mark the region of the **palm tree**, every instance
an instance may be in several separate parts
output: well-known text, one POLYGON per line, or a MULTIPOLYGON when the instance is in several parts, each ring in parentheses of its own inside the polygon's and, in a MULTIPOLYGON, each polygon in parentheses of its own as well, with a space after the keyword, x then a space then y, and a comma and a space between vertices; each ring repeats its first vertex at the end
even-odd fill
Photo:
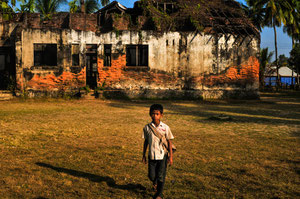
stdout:
POLYGON ((300 43, 296 43, 290 53, 289 63, 291 67, 292 65, 293 70, 296 70, 297 72, 297 82, 296 80, 298 87, 300 83, 299 79, 300 63, 300 43))
POLYGON ((18 9, 16 10, 22 13, 34 13, 35 9, 35 0, 22 0, 22 4, 20 4, 20 9, 18 9))
POLYGON ((82 12, 81 8, 82 10, 84 7, 84 13, 92 13, 98 10, 99 10, 100 6, 100 3, 99 5, 98 0, 85 0, 83 6, 81 3, 82 3, 81 0, 74 0, 70 2, 69 3, 70 9, 70 13, 82 12), (81 6, 79 5, 81 4, 81 6))
POLYGON ((36 0, 36 7, 37 11, 41 13, 42 14, 44 19, 50 19, 52 14, 58 12, 59 7, 64 3, 66 3, 66 0, 36 0))
POLYGON ((92 13, 98 10, 99 10, 100 7, 98 1, 96 0, 86 0, 85 3, 85 13, 92 13))
MULTIPOLYGON (((74 7, 76 11, 79 10, 78 7, 78 1, 79 1, 80 9, 82 13, 92 13, 99 9, 100 7, 98 0, 97 0, 74 0, 69 3, 70 7, 70 11, 74 11, 74 7), (75 3, 77 7, 75 8, 75 3)), ((103 6, 108 5, 106 4, 110 3, 110 0, 100 0, 100 4, 103 6)))
POLYGON ((265 73, 267 68, 270 64, 271 63, 271 59, 274 53, 273 51, 271 52, 268 51, 268 48, 264 48, 260 50, 259 57, 260 66, 259 75, 259 80, 261 88, 263 88, 265 83, 264 81, 265 77, 265 73))
POLYGON ((300 2, 296 0, 290 0, 290 3, 294 9, 291 11, 293 12, 289 12, 286 18, 287 22, 288 23, 284 26, 283 31, 289 35, 292 39, 292 44, 294 48, 295 43, 295 39, 299 41, 300 37, 300 13, 299 15, 300 7, 300 2))
POLYGON ((248 0, 249 4, 249 6, 253 6, 255 10, 259 15, 263 16, 264 20, 262 25, 263 27, 265 26, 272 27, 274 31, 275 53, 275 60, 277 76, 277 87, 278 87, 280 83, 279 78, 279 70, 278 59, 277 38, 277 34, 276 27, 280 27, 282 24, 282 22, 285 26, 287 23, 287 17, 289 14, 293 9, 291 2, 293 0, 255 0, 257 1, 252 0, 248 0))
POLYGON ((245 5, 241 3, 241 5, 244 11, 253 24, 260 32, 262 31, 262 27, 264 18, 263 14, 257 10, 256 9, 254 6, 255 5, 253 0, 246 0, 247 5, 245 5))

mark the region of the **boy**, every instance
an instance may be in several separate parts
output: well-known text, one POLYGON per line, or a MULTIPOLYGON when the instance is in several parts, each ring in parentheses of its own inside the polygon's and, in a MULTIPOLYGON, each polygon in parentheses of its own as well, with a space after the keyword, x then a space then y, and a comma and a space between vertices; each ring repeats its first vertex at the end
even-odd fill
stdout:
POLYGON ((167 151, 160 139, 154 132, 152 128, 156 129, 161 135, 165 136, 168 144, 168 148, 172 149, 172 144, 171 140, 174 139, 173 135, 168 125, 167 125, 160 121, 163 116, 163 106, 159 104, 153 104, 150 108, 150 112, 149 112, 152 122, 148 124, 144 127, 142 137, 145 139, 143 147, 143 156, 142 161, 147 165, 146 151, 149 144, 148 163, 148 178, 153 182, 153 187, 156 191, 154 198, 159 199, 163 198, 163 189, 165 181, 167 162, 168 162, 170 166, 173 164, 173 157, 172 150, 167 151), (151 125, 152 127, 148 126, 151 125))

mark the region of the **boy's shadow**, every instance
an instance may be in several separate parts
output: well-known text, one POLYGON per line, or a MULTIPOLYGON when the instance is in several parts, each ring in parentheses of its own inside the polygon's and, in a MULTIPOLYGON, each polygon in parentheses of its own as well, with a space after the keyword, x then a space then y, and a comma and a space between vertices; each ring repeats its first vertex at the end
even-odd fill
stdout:
POLYGON ((105 181, 107 184, 109 186, 113 188, 131 191, 138 193, 144 193, 146 190, 146 188, 140 184, 134 184, 130 183, 125 185, 118 185, 113 178, 106 176, 100 176, 84 172, 71 169, 67 169, 65 168, 52 166, 52 165, 40 162, 37 162, 36 165, 43 167, 52 169, 58 172, 64 173, 77 177, 85 178, 88 179, 93 182, 101 182, 105 181))

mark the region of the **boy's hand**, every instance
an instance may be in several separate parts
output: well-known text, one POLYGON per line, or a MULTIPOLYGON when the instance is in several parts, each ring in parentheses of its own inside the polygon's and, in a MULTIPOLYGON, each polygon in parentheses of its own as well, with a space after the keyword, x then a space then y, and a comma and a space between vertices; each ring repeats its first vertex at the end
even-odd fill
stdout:
POLYGON ((144 164, 147 164, 147 161, 146 156, 143 156, 142 161, 144 164))
POLYGON ((171 167, 173 163, 173 160, 172 156, 168 158, 168 162, 171 167))

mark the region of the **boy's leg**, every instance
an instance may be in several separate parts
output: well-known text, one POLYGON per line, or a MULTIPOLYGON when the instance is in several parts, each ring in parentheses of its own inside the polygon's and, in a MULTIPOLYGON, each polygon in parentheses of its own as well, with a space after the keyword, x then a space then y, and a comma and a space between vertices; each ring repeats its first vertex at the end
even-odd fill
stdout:
POLYGON ((157 185, 157 178, 156 174, 157 168, 156 170, 157 166, 157 161, 155 160, 150 160, 150 157, 148 160, 148 176, 151 181, 152 181, 153 185, 157 185))
POLYGON ((159 197, 157 196, 163 197, 163 190, 165 181, 167 165, 167 155, 165 155, 163 160, 159 161, 157 164, 158 171, 157 174, 157 191, 155 195, 155 197, 159 197))

